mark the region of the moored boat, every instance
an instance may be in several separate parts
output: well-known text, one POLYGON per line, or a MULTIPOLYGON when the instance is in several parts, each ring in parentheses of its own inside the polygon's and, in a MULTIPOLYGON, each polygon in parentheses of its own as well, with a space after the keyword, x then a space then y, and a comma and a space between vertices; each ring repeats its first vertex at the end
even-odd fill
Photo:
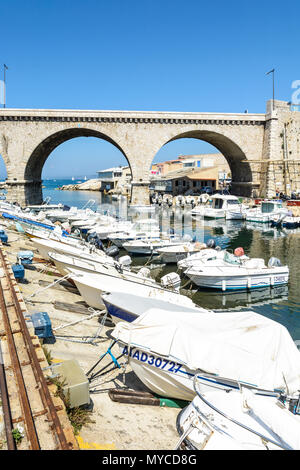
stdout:
POLYGON ((195 395, 193 380, 196 374, 200 392, 204 393, 211 390, 239 390, 242 385, 250 388, 254 393, 270 396, 286 395, 298 398, 300 386, 300 353, 286 328, 278 323, 252 311, 217 313, 213 312, 201 313, 186 312, 171 312, 166 310, 149 308, 132 323, 119 322, 111 334, 117 342, 123 354, 127 356, 130 366, 142 382, 153 392, 163 396, 192 401, 195 395))

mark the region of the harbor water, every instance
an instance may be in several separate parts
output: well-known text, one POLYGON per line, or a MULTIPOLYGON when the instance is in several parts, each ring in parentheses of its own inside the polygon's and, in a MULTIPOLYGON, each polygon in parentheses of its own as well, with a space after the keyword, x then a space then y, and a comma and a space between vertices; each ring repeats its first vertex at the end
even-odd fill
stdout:
MULTIPOLYGON (((258 289, 252 291, 222 292, 200 289, 187 283, 188 279, 182 278, 182 286, 186 286, 186 294, 192 297, 193 301, 204 308, 224 311, 228 309, 245 310, 252 310, 269 318, 279 322, 287 328, 296 343, 300 342, 300 228, 295 230, 271 228, 268 224, 250 223, 243 221, 206 220, 194 221, 189 214, 189 209, 179 208, 172 209, 156 206, 155 211, 150 214, 139 214, 142 218, 156 217, 164 231, 171 231, 181 236, 187 234, 198 241, 206 241, 212 238, 221 247, 233 252, 236 247, 243 247, 245 254, 253 258, 263 258, 267 264, 271 257, 279 258, 282 264, 288 264, 290 271, 289 285, 276 288, 258 289)), ((88 201, 93 200, 92 209, 114 213, 123 219, 128 218, 132 220, 137 216, 137 212, 131 212, 125 198, 120 201, 114 200, 109 196, 103 196, 100 192, 84 191, 69 191, 56 189, 64 184, 73 184, 78 181, 58 180, 44 180, 43 199, 50 198, 50 204, 62 203, 70 206, 83 207, 88 201)), ((160 266, 154 256, 150 261, 148 257, 133 257, 133 264, 157 264, 157 279, 169 272, 178 270, 176 265, 160 266)))

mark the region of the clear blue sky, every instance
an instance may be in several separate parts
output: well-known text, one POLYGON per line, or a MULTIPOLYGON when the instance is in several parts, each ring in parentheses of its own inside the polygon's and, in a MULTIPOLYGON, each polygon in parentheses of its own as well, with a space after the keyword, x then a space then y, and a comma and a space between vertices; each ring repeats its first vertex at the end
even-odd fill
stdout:
MULTIPOLYGON (((291 100, 291 82, 300 78, 299 61, 299 37, 300 3, 295 0, 282 2, 265 0, 246 2, 237 1, 165 0, 47 0, 3 0, 0 4, 1 32, 0 65, 3 79, 3 63, 7 64, 7 108, 42 108, 191 111, 224 112, 264 112, 266 101, 272 97, 272 78, 265 73, 275 67, 275 95, 276 99, 291 100)), ((75 139, 62 145, 51 154, 44 167, 43 177, 68 176, 71 163, 76 176, 93 174, 98 169, 127 163, 121 153, 111 145, 98 139, 75 139)), ((183 154, 213 152, 214 148, 203 142, 194 140, 181 140, 167 145, 157 155, 154 161, 162 161, 183 154)))

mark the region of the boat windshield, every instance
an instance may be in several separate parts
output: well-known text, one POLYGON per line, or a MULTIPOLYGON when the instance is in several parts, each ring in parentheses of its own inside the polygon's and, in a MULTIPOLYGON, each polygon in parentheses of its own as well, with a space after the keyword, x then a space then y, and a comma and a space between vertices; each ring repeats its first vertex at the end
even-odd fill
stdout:
POLYGON ((227 199, 227 204, 230 205, 238 205, 239 203, 239 201, 237 200, 229 199, 228 201, 227 199))
POLYGON ((217 209, 221 209, 223 205, 223 201, 224 203, 223 199, 220 199, 216 198, 215 200, 214 198, 213 207, 217 209))
POLYGON ((282 208, 282 204, 278 203, 276 204, 273 202, 262 202, 261 207, 261 212, 264 213, 269 213, 273 212, 276 208, 282 208))

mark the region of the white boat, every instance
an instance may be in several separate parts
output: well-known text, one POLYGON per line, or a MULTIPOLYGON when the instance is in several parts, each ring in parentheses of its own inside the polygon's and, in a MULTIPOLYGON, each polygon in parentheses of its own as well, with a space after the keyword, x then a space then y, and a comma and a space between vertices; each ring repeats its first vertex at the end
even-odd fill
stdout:
POLYGON ((230 220, 242 220, 245 216, 244 212, 246 206, 240 203, 239 199, 235 196, 231 195, 215 194, 209 198, 210 204, 200 205, 191 210, 191 214, 195 216, 200 216, 204 218, 210 218, 215 219, 224 218, 230 220))
POLYGON ((206 244, 198 242, 187 242, 176 245, 165 246, 156 250, 161 259, 165 263, 176 263, 181 260, 186 258, 206 248, 206 244))
POLYGON ((106 237, 117 246, 122 247, 123 243, 134 240, 147 239, 160 239, 160 228, 158 222, 154 219, 149 218, 147 219, 143 219, 136 222, 130 227, 125 231, 120 231, 113 233, 112 229, 110 234, 106 237))
POLYGON ((158 249, 169 246, 174 246, 182 244, 182 239, 171 236, 166 236, 165 238, 155 239, 146 239, 134 240, 126 242, 122 245, 125 250, 131 254, 138 255, 158 255, 158 249))
POLYGON ((88 259, 96 259, 110 261, 111 257, 106 255, 104 251, 96 248, 95 246, 89 245, 85 243, 75 245, 61 242, 56 240, 32 238, 32 242, 34 246, 37 250, 42 258, 46 260, 50 260, 49 256, 49 252, 61 253, 62 254, 67 254, 81 258, 88 259))
MULTIPOLYGON (((170 302, 167 297, 159 296, 153 296, 143 297, 137 294, 125 292, 109 291, 111 292, 102 295, 102 299, 108 312, 116 323, 120 321, 132 322, 142 315, 143 315, 145 311, 152 309, 159 309, 162 311, 168 311, 169 313, 176 312, 183 312, 183 305, 179 303, 170 302)), ((184 309, 184 314, 187 315, 190 313, 200 314, 209 312, 208 311, 188 301, 188 305, 184 309)))
POLYGON ((69 234, 59 226, 55 226, 54 230, 49 230, 41 228, 31 227, 25 228, 24 231, 25 235, 32 239, 32 238, 36 238, 45 240, 49 239, 58 241, 76 246, 85 242, 81 239, 69 234))
POLYGON ((251 311, 239 312, 235 311, 198 313, 188 312, 183 308, 181 312, 149 308, 133 322, 119 322, 111 334, 118 344, 121 351, 127 358, 129 365, 146 387, 160 396, 170 397, 191 401, 195 395, 193 380, 196 374, 200 393, 214 390, 239 390, 241 386, 246 386, 256 393, 271 396, 282 394, 298 398, 300 387, 300 353, 288 331, 283 325, 251 311))
POLYGON ((104 304, 102 298, 103 293, 115 292, 130 293, 146 298, 148 297, 161 299, 169 302, 186 306, 194 305, 191 299, 177 292, 175 289, 178 289, 178 279, 175 279, 175 287, 166 288, 147 276, 145 276, 142 270, 142 274, 129 272, 118 273, 118 275, 111 275, 99 273, 87 273, 74 268, 69 268, 69 272, 73 274, 72 279, 85 302, 90 306, 94 308, 100 309, 104 308, 104 304))
POLYGON ((190 278, 193 283, 202 288, 210 288, 224 291, 229 290, 251 289, 267 287, 269 286, 273 287, 287 284, 289 279, 289 270, 288 266, 282 266, 280 262, 277 258, 270 258, 267 266, 262 258, 250 258, 243 259, 240 257, 232 255, 226 251, 222 251, 223 256, 212 260, 206 261, 201 264, 195 265, 188 268, 184 271, 185 275, 190 278))
POLYGON ((194 266, 201 266, 207 261, 211 260, 215 260, 219 258, 223 259, 224 255, 224 253, 220 250, 216 250, 215 248, 211 248, 207 247, 208 248, 204 248, 197 252, 189 255, 189 256, 177 262, 178 268, 182 270, 193 267, 194 266))
POLYGON ((263 223, 269 223, 275 215, 278 216, 289 215, 289 209, 284 207, 281 200, 265 200, 261 202, 260 206, 246 210, 245 215, 246 221, 252 222, 263 223))
MULTIPOLYGON (((54 264, 59 272, 64 276, 70 273, 70 268, 73 268, 83 272, 90 273, 108 273, 118 275, 121 270, 125 269, 129 270, 130 263, 123 262, 121 257, 119 261, 114 260, 113 258, 109 258, 106 256, 101 257, 97 256, 95 258, 92 254, 89 258, 83 258, 69 254, 65 254, 56 252, 49 252, 48 254, 49 258, 54 264)), ((122 257, 127 258, 129 257, 122 257)))
POLYGON ((128 231, 131 230, 133 224, 129 221, 119 221, 115 220, 114 222, 99 224, 94 225, 94 226, 89 228, 88 233, 92 232, 97 234, 100 239, 105 240, 109 238, 110 234, 115 233, 113 234, 123 233, 128 231))
POLYGON ((197 394, 191 403, 180 412, 177 418, 177 430, 181 437, 179 447, 190 450, 300 450, 300 416, 292 414, 276 397, 269 397, 253 394, 248 388, 243 388, 239 391, 230 393, 223 391, 210 391, 203 394, 199 393, 195 384, 195 390, 197 394))
POLYGON ((271 227, 282 228, 292 229, 300 227, 300 218, 299 216, 295 216, 291 213, 286 213, 288 214, 282 214, 278 215, 278 214, 271 217, 270 220, 271 227))

